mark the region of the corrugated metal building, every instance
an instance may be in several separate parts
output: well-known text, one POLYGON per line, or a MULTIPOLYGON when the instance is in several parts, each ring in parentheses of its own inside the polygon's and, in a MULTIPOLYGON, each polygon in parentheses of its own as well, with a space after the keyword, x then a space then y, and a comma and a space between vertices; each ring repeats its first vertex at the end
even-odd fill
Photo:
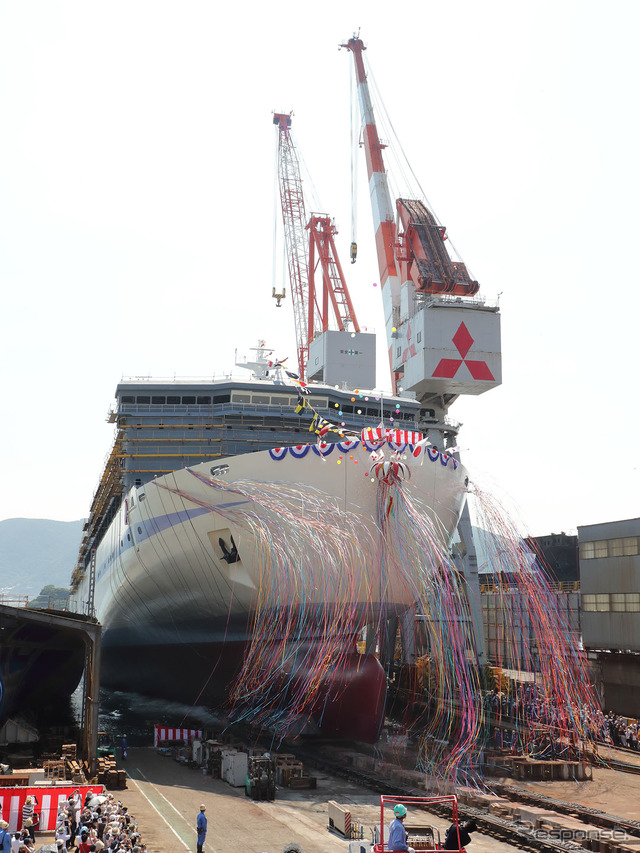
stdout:
POLYGON ((583 644, 589 655, 597 682, 604 700, 605 710, 628 716, 640 717, 640 518, 581 526, 578 530, 582 608, 583 644))
MULTIPOLYGON (((513 669, 521 669, 525 660, 531 655, 534 670, 538 671, 540 667, 538 646, 535 641, 528 600, 520 590, 510 589, 503 582, 502 586, 493 583, 481 585, 485 648, 488 660, 493 665, 513 669)), ((576 590, 574 584, 559 584, 555 589, 557 608, 564 620, 567 631, 579 642, 580 636, 580 592, 576 590)))

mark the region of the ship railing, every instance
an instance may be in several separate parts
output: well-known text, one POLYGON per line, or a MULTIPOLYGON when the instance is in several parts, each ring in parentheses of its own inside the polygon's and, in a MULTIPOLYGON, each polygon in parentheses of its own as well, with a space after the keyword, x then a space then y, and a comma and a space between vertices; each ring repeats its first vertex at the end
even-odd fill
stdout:
MULTIPOLYGON (((248 371, 246 370, 224 372, 198 376, 181 376, 175 375, 168 377, 145 375, 122 376, 120 382, 124 384, 129 382, 142 383, 147 383, 151 385, 159 385, 186 384, 203 385, 233 381, 236 382, 248 382, 255 381, 250 378, 248 371)), ((272 377, 267 377, 268 381, 272 381, 272 377)))
POLYGON ((29 596, 22 595, 8 594, 0 593, 0 605, 16 607, 27 607, 29 603, 29 596))
POLYGON ((411 319, 420 311, 427 307, 434 305, 462 306, 472 308, 493 311, 499 310, 499 296, 492 299, 488 299, 482 296, 464 297, 447 294, 433 294, 416 292, 413 299, 409 302, 408 310, 396 317, 397 325, 402 324, 411 319))

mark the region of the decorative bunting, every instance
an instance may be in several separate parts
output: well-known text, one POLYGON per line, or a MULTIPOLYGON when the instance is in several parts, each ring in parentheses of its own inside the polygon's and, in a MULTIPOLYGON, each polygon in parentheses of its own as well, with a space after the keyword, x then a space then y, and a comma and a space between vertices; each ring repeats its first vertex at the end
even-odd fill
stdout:
POLYGON ((305 445, 300 445, 293 447, 294 446, 289 447, 289 454, 296 458, 300 459, 305 457, 309 451, 311 445, 307 444, 305 445))
POLYGON ((273 460, 279 461, 285 457, 287 453, 287 447, 280 447, 278 448, 270 449, 269 452, 270 455, 273 460))

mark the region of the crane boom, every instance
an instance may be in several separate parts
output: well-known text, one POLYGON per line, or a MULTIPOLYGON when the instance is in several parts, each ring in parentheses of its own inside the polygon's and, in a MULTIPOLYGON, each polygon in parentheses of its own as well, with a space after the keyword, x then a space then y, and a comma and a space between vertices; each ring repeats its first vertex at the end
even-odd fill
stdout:
MULTIPOLYGON (((310 292, 314 298, 316 293, 315 280, 316 265, 315 260, 316 252, 322 269, 322 288, 323 292, 322 313, 322 332, 329 330, 329 304, 332 307, 339 331, 348 331, 351 324, 357 333, 360 329, 338 256, 334 239, 337 231, 329 216, 313 214, 307 226, 310 235, 309 244, 309 270, 310 292)), ((310 327, 310 341, 318 330, 310 327)))
POLYGON ((298 157, 290 134, 291 118, 289 114, 275 113, 272 121, 278 128, 278 178, 283 218, 285 242, 292 297, 297 348, 298 372, 300 378, 304 380, 308 358, 309 343, 308 328, 312 327, 315 307, 309 296, 309 277, 308 238, 306 232, 307 218, 298 157))
POLYGON ((432 432, 435 445, 438 432, 447 436, 446 416, 449 405, 460 394, 479 394, 501 383, 500 324, 498 306, 489 306, 482 300, 464 300, 479 291, 478 282, 472 280, 464 263, 452 261, 445 246, 446 230, 422 201, 398 198, 393 208, 383 156, 384 147, 378 135, 363 57, 364 45, 360 37, 353 37, 344 46, 353 54, 364 135, 364 141, 380 276, 393 391, 398 394, 402 390, 415 393, 437 426, 432 432))
POLYGON ((396 230, 393 206, 382 154, 383 148, 377 129, 363 61, 364 43, 358 38, 351 38, 346 46, 353 54, 355 64, 358 96, 364 128, 365 152, 374 223, 374 227, 385 323, 386 335, 389 346, 389 360, 393 390, 396 394, 399 375, 392 370, 392 340, 400 315, 400 279, 394 252, 396 240, 396 230))

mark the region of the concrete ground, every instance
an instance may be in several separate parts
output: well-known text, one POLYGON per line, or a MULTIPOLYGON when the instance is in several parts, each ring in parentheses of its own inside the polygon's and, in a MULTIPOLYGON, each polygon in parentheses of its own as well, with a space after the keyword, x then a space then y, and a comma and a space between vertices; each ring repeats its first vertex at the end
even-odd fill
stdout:
MULTIPOLYGON (((208 830, 204 853, 280 853, 289 843, 296 842, 305 853, 349 853, 349 842, 328 830, 328 801, 333 800, 350 809, 353 821, 365 824, 364 840, 368 847, 371 837, 370 829, 379 819, 379 795, 366 791, 351 782, 317 773, 317 789, 296 791, 278 787, 275 802, 255 802, 246 797, 244 788, 232 788, 225 782, 203 775, 200 770, 188 768, 167 757, 158 755, 153 748, 131 748, 125 767, 129 776, 126 790, 113 792, 135 817, 148 853, 182 853, 196 850, 195 822, 201 802, 207 806, 208 830)), ((477 833, 471 853, 505 853, 511 850, 509 846, 477 833)), ((429 815, 426 821, 444 831, 449 823, 429 815)), ((50 840, 43 832, 37 840, 40 845, 50 840)))
MULTIPOLYGON (((503 780, 508 784, 536 792, 557 799, 590 807, 627 819, 640 821, 640 775, 632 775, 604 768, 593 768, 593 781, 575 782, 524 782, 513 780, 503 780)), ((640 767, 640 753, 609 749, 602 747, 599 753, 604 760, 616 759, 625 763, 640 767)))
MULTIPOLYGON (((131 748, 126 766, 129 778, 126 790, 113 793, 135 817, 148 853, 182 853, 196 850, 195 822, 201 802, 207 806, 208 830, 204 853, 280 853, 291 842, 297 843, 305 853, 349 853, 349 842, 328 830, 328 801, 333 800, 350 809, 352 820, 365 825, 364 840, 368 844, 371 838, 371 829, 379 819, 379 796, 347 781, 324 774, 317 774, 317 789, 297 791, 278 787, 275 802, 254 802, 246 797, 244 788, 236 788, 158 754, 150 748, 131 748)), ((605 769, 595 769, 593 782, 542 782, 517 785, 557 798, 640 820, 640 776, 631 776, 605 769)), ((512 853, 513 847, 476 832, 468 853, 512 853)), ((429 815, 426 821, 439 829, 443 837, 448 821, 429 815)), ((51 839, 42 833, 38 839, 40 845, 51 839)))

